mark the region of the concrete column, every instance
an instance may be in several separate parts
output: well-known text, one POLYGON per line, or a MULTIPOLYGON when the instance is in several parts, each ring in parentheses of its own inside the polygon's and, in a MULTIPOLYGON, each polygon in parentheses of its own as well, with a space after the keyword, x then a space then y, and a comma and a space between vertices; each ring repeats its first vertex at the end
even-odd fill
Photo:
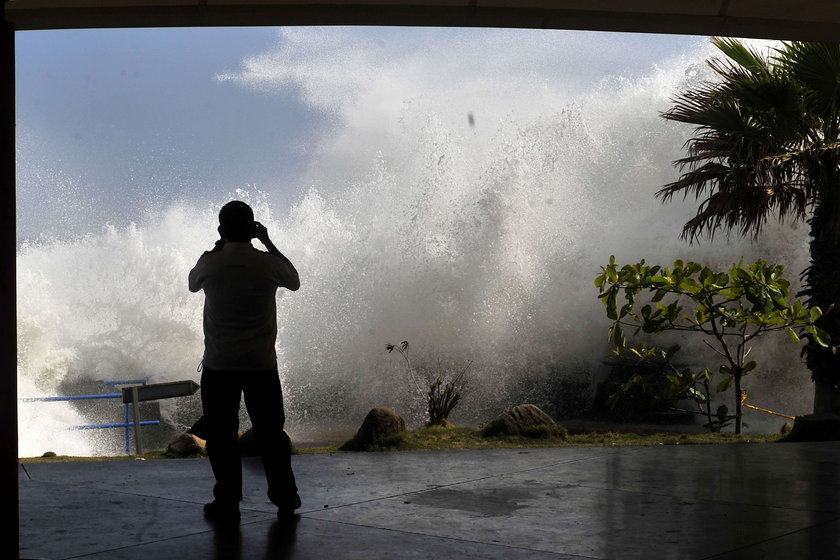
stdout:
MULTIPOLYGON (((3 18, 0 30, 0 460, 2 496, 1 500, 5 538, 0 539, 0 558, 19 559, 18 433, 17 426, 17 346, 16 323, 16 229, 15 128, 15 42, 14 25, 3 18)), ((4 8, 7 0, 2 0, 4 8)))

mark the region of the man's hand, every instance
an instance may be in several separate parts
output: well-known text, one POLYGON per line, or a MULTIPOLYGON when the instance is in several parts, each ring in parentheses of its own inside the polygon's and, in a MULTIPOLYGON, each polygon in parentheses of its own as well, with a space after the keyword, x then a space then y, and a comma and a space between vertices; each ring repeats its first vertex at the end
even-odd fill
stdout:
POLYGON ((268 233, 267 229, 264 225, 259 222, 254 221, 254 237, 256 238, 267 247, 271 242, 268 233))
POLYGON ((300 282, 298 274, 293 264, 277 248, 270 239, 268 233, 267 228, 259 222, 254 221, 254 231, 253 236, 263 243, 268 253, 282 259, 288 266, 287 279, 283 286, 295 292, 300 286, 300 282))

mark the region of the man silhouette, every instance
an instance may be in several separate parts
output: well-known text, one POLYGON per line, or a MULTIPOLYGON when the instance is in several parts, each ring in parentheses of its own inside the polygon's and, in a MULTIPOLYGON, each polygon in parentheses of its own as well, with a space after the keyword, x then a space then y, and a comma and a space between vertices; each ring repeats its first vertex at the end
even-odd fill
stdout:
POLYGON ((190 292, 204 291, 204 328, 205 348, 202 364, 201 389, 208 455, 216 481, 213 490, 214 500, 204 506, 204 516, 214 521, 239 521, 239 503, 242 499, 242 467, 238 438, 240 399, 243 395, 267 479, 269 499, 278 507, 278 519, 290 518, 301 505, 291 465, 291 444, 284 430, 285 417, 275 351, 277 329, 275 296, 278 287, 295 291, 301 286, 295 266, 272 244, 265 226, 254 220, 253 210, 243 201, 230 201, 219 212, 219 239, 213 249, 204 253, 189 274, 190 292), (258 250, 250 243, 254 237, 266 247, 267 252, 258 250))

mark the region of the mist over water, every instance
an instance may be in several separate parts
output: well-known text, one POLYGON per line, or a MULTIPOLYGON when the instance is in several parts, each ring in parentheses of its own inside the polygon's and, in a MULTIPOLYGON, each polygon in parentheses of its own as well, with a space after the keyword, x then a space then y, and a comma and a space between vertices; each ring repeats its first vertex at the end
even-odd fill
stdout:
MULTIPOLYGON (((317 438, 319 430, 339 426, 353 431, 371 406, 395 406, 413 426, 422 423, 422 404, 411 391, 400 356, 386 353, 384 345, 409 340, 412 360, 420 368, 461 370, 471 362, 469 389, 453 420, 475 425, 520 402, 531 401, 564 410, 564 381, 590 394, 604 373, 607 320, 591 281, 612 253, 621 262, 669 263, 679 257, 725 267, 742 257, 786 263, 792 282, 807 263, 806 227, 772 226, 757 243, 724 237, 692 247, 678 237, 683 223, 695 212, 693 203, 661 205, 653 199, 654 190, 677 177, 672 166, 689 131, 657 116, 675 92, 704 77, 705 45, 634 76, 564 81, 550 72, 550 55, 529 57, 493 43, 461 45, 460 57, 410 48, 384 59, 381 44, 354 44, 345 35, 311 31, 285 32, 277 50, 245 61, 241 70, 218 78, 267 92, 294 87, 307 104, 325 113, 333 125, 309 143, 310 166, 297 183, 281 187, 298 193, 292 206, 279 205, 272 188, 232 185, 230 196, 177 202, 150 210, 136 224, 92 224, 88 236, 23 243, 18 254, 19 397, 53 395, 74 379, 150 379, 150 383, 200 377, 196 370, 202 354, 202 295, 187 292, 186 274, 216 238, 217 209, 231 197, 249 201, 279 247, 297 266, 303 285, 298 293, 280 292, 278 354, 290 431, 296 439, 317 438), (495 48, 505 57, 482 56, 495 48)), ((812 399, 810 380, 794 345, 784 341, 760 347, 762 372, 747 379, 752 402, 791 414, 807 412, 812 399)), ((91 433, 53 431, 63 426, 90 422, 60 403, 19 406, 21 456, 54 452, 92 455, 100 452, 91 433)), ((163 412, 176 423, 189 424, 201 415, 191 400, 191 411, 167 401, 163 412)), ((749 418, 752 429, 777 428, 765 418, 749 418)))

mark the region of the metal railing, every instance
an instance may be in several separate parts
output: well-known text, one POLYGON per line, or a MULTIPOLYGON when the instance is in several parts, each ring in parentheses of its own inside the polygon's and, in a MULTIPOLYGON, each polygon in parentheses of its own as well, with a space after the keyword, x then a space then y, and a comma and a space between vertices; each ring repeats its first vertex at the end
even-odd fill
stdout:
MULTIPOLYGON (((131 452, 131 435, 132 429, 136 429, 135 423, 131 418, 131 403, 124 403, 124 422, 119 422, 81 425, 71 427, 70 429, 83 430, 118 428, 124 428, 125 452, 128 456, 131 452)), ((19 398, 18 402, 50 402, 107 399, 123 399, 123 392, 111 393, 65 396, 39 397, 19 398)), ((99 388, 113 387, 124 385, 146 385, 148 378, 141 379, 104 381, 99 384, 99 388)), ((161 424, 159 420, 138 421, 140 426, 155 425, 161 424)))

